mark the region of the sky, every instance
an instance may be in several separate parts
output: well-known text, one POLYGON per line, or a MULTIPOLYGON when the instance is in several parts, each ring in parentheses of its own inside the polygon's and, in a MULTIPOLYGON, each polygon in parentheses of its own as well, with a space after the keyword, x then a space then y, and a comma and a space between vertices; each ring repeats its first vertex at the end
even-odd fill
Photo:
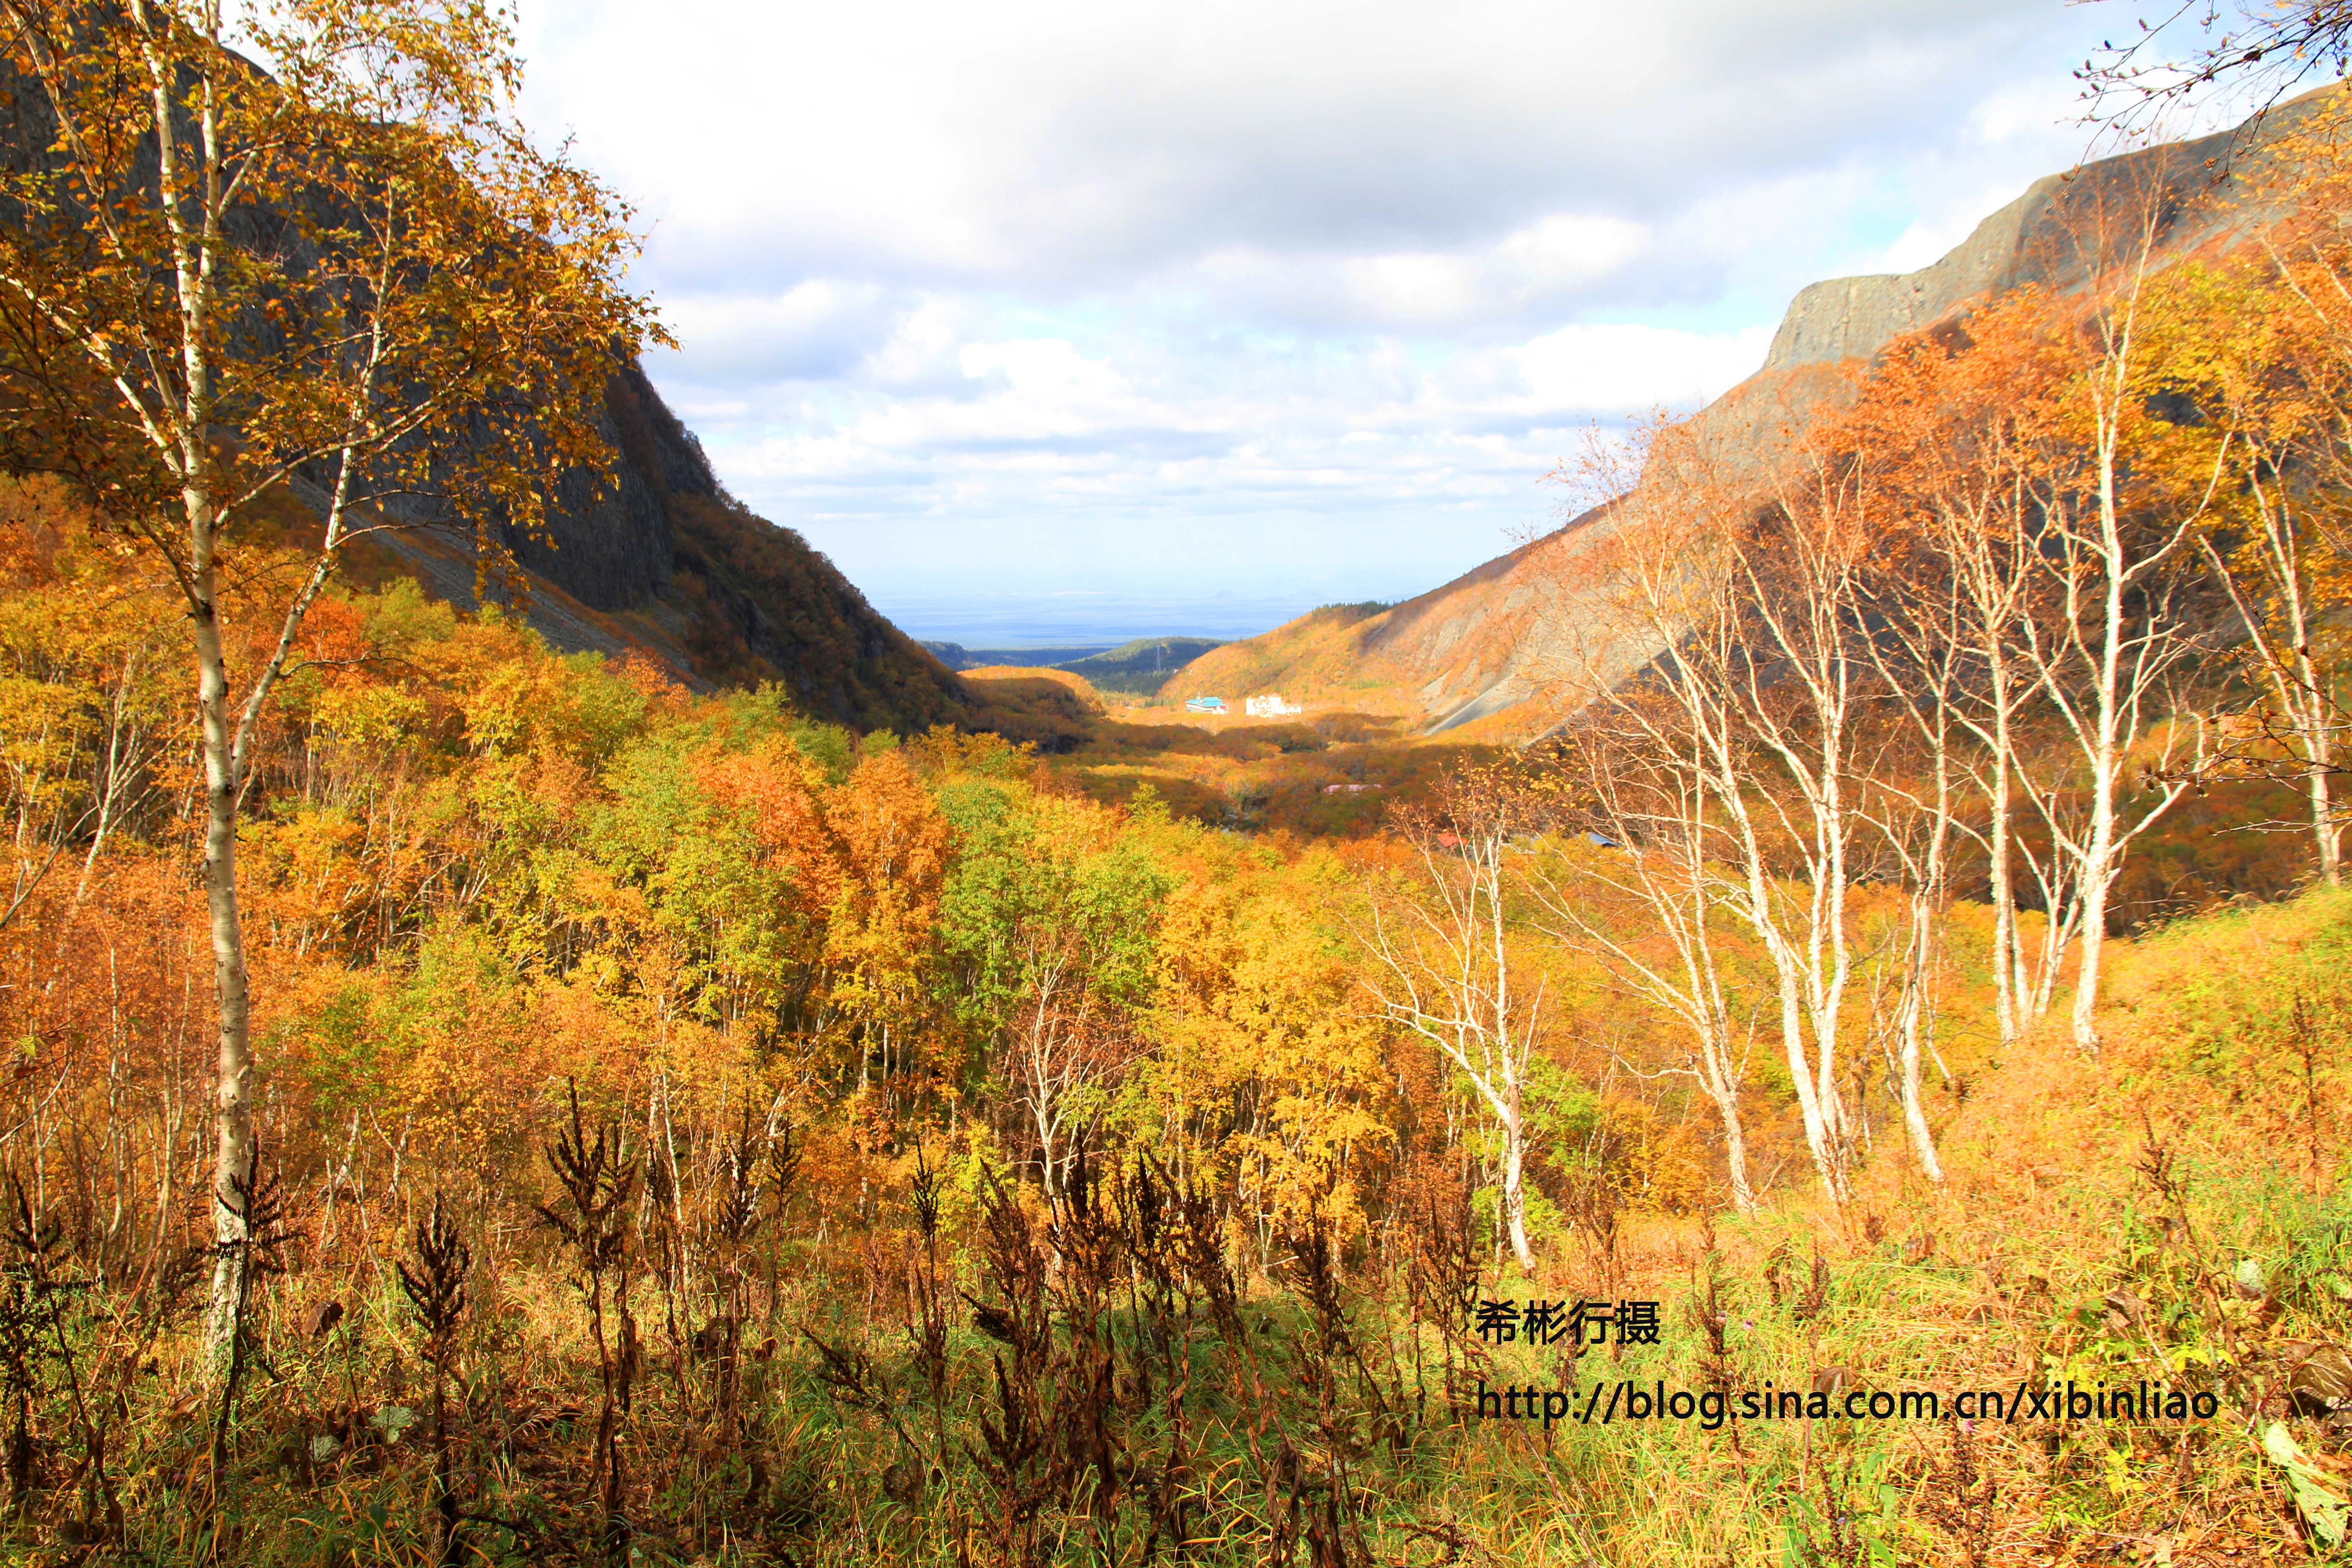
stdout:
POLYGON ((1656 407, 1688 413, 1758 369, 1789 297, 1811 279, 1923 266, 2039 176, 2080 161, 2090 143, 2072 70, 2100 40, 2137 26, 2126 0, 1648 0, 1643 5, 1477 0, 1022 0, 779 5, 736 0, 526 0, 524 120, 604 176, 635 208, 647 243, 635 272, 679 342, 646 365, 735 496, 805 536, 908 631, 982 646, 1257 632, 1317 604, 1411 597, 1557 523, 1564 492, 1544 477, 1586 438, 1656 407))

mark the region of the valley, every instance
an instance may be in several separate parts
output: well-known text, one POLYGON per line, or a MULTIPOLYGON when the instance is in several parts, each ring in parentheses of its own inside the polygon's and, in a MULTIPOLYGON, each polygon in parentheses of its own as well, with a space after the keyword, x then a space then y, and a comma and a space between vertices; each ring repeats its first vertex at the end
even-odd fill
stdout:
MULTIPOLYGON (((568 18, 406 1, 0 5, 0 1558, 12 1564, 658 1568, 2229 1568, 2345 1562, 2352 1545, 2352 905, 2343 862, 2352 654, 2352 92, 2305 79, 2352 48, 2352 8, 2250 12, 2199 55, 2165 28, 2071 82, 2252 82, 2227 129, 2114 137, 1963 230, 1906 206, 1890 268, 1801 287, 1766 337, 1630 320, 1677 298, 1736 299, 1695 219, 1543 210, 1474 257, 1398 226, 1481 202, 1472 146, 1513 141, 1502 189, 1538 178, 1492 68, 1422 68, 1485 13, 1420 16, 1365 90, 1401 143, 1338 135, 1349 106, 1243 68, 1290 13, 1193 18, 1234 60, 1149 42, 1095 96, 1018 98, 987 47, 1092 60, 1129 19, 995 16, 950 58, 895 15, 890 68, 816 38, 848 137, 734 146, 697 119, 645 195, 521 119, 524 36, 593 84, 568 18), (801 206, 783 237, 759 229, 770 161, 831 203, 908 202, 849 239, 801 206), (1394 586, 1371 534, 1400 517, 1441 541, 1422 592, 1250 616, 1394 586), (1481 563, 1505 469, 1557 436, 1570 447, 1512 479, 1543 515, 1481 563), (872 177, 945 101, 954 145, 908 183, 872 177), (1069 225, 1171 213, 1200 258, 1069 225), (1678 354, 1718 394, 1677 414, 1637 410, 1678 354), (1549 380, 1571 349, 1608 388, 1603 420, 1549 380), (1253 183, 1183 205, 1233 139, 1253 183), (1461 75, 1478 112, 1408 114, 1461 75), (1022 180, 978 172, 1017 121, 1022 180)), ((1779 125, 1740 127, 1739 266, 1799 232, 1848 165, 1773 163, 1779 125)), ((1843 91, 1816 58, 1771 77, 1778 32, 1733 51, 1789 102, 1843 91)), ((1579 200, 1644 168, 1606 138, 1566 138, 1579 200)), ((1958 160, 2024 112, 1999 92, 1933 130, 1958 160)), ((698 105, 761 34, 689 37, 698 105)), ((676 26, 626 47, 649 101, 676 26)), ((1312 16, 1318 72, 1360 67, 1312 16)), ((778 125, 823 94, 762 89, 778 125)))

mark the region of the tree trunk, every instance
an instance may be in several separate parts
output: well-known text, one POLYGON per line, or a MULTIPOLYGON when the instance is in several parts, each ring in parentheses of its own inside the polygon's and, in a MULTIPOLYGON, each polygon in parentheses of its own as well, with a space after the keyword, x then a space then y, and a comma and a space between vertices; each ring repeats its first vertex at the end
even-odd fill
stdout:
POLYGON ((1043 1088, 1038 1088, 1033 1104, 1033 1118, 1040 1144, 1042 1191, 1049 1205, 1057 1204, 1062 1194, 1058 1176, 1055 1119, 1049 1115, 1049 1104, 1043 1088))
MULTIPOLYGON (((1742 1215, 1755 1213, 1758 1207, 1748 1163, 1743 1124, 1738 1107, 1737 1085, 1728 1081, 1729 1076, 1719 1060, 1703 1063, 1703 1085, 1717 1110, 1722 1126, 1727 1173, 1734 1209, 1742 1215)), ((1719 1047, 1707 1047, 1708 1056, 1715 1057, 1719 1047)))
POLYGON ((2341 854, 2339 830, 2333 822, 2329 785, 2324 758, 2313 770, 2309 783, 2309 790, 2320 878, 2325 886, 2335 887, 2341 883, 2341 854))
POLYGON ((2085 888, 2083 929, 2080 937, 2081 956, 2072 1013, 2072 1030, 2075 1046, 2085 1055, 2095 1058, 2100 1053, 2103 1042, 2095 1022, 2105 928, 2106 885, 2103 877, 2095 889, 2085 888))
MULTIPOLYGON (((1833 1205, 1843 1205, 1848 1195, 1840 1133, 1824 1106, 1820 1089, 1812 1076, 1795 962, 1784 940, 1758 921, 1778 973, 1780 1007, 1780 1030, 1793 1090, 1797 1097, 1806 1142, 1825 1194, 1833 1205)), ((1768 895, 1761 878, 1760 861, 1751 861, 1751 902, 1760 908, 1768 895)))
MULTIPOLYGON (((2308 788, 2319 874, 2323 884, 2334 888, 2341 883, 2341 829, 2333 820, 2329 772, 2332 763, 2333 706, 2324 687, 2325 675, 2305 647, 2296 652, 2302 683, 2299 710, 2311 715, 2305 727, 2308 788)), ((2307 639, 2308 634, 2303 630, 2298 603, 2296 632, 2307 639)))
MULTIPOLYGON (((2115 796, 2116 785, 2112 742, 2102 733, 2103 752, 2095 765, 2092 795, 2093 822, 2090 844, 2083 858, 2079 892, 2081 903, 2081 955, 2073 1009, 2073 1034, 2075 1045, 2084 1054, 2096 1058, 2103 1046, 2096 1024, 2108 899, 2116 870, 2115 796)), ((2103 712, 2103 731, 2108 721, 2103 712)))
MULTIPOLYGON (((2004 1053, 2015 1047, 2021 1038, 2029 1004, 2023 987, 2011 843, 2011 802, 2010 737, 2005 709, 1996 723, 1993 759, 1994 781, 1989 808, 1987 841, 1991 900, 1994 918, 1990 963, 1995 990, 1999 1035, 2004 1053)), ((2007 703, 2005 682, 1997 690, 1995 700, 2007 703)))
POLYGON ((197 659, 206 807, 205 879, 215 963, 218 1027, 215 1077, 216 1152, 213 1193, 215 1262, 210 1294, 206 1342, 215 1370, 226 1367, 237 1331, 246 1272, 247 1210, 255 1163, 249 1087, 253 1063, 249 1037, 248 988, 236 886, 236 824, 241 780, 229 722, 227 679, 217 617, 209 503, 199 492, 189 496, 195 600, 192 614, 197 659))
POLYGON ((1502 1129, 1504 1143, 1504 1165, 1501 1194, 1507 1237, 1523 1275, 1532 1278, 1536 1265, 1526 1230, 1524 1177, 1525 1134, 1523 1123, 1516 1114, 1505 1120, 1502 1129))
MULTIPOLYGON (((1926 1005, 1923 978, 1915 978, 1905 1002, 1899 1061, 1901 1104, 1908 1133, 1923 1173, 1931 1181, 1941 1184, 1944 1178, 1925 1110, 1922 1089, 1922 1026, 1926 1005)), ((1915 956, 1923 967, 1931 955, 1932 932, 1923 914, 1914 932, 1915 956)))

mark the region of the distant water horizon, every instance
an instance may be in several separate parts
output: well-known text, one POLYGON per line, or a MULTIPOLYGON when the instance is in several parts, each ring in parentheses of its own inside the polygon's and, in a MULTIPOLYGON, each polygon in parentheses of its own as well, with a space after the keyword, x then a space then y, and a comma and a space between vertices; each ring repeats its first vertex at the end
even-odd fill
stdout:
POLYGON ((1309 594, 1275 597, 1217 595, 1206 598, 1160 599, 1101 593, 1068 593, 1040 595, 980 594, 958 600, 872 598, 873 606, 917 640, 952 643, 970 648, 1011 648, 1102 645, 1108 647, 1141 637, 1200 637, 1235 641, 1267 631, 1332 600, 1309 594))

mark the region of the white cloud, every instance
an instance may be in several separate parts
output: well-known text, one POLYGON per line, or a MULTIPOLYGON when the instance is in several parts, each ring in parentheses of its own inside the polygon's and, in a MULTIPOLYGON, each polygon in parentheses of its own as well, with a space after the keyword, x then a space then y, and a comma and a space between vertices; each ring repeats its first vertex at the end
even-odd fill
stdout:
POLYGON ((1822 159, 1865 134, 1885 149, 1933 144, 1983 77, 2012 67, 2016 46, 2049 23, 2048 0, 1999 0, 1975 6, 1827 0, 1759 7, 1746 0, 1671 0, 1643 7, 1543 6, 1523 0, 1370 5, 1324 0, 1150 0, 1118 6, 1030 0, 987 7, 924 0, 891 6, 765 7, 728 0, 675 0, 657 10, 611 1, 579 15, 532 14, 535 114, 562 126, 659 221, 664 270, 697 284, 770 271, 1086 286, 1234 247, 1276 254, 1411 255, 1490 247, 1563 212, 1622 222, 1669 212, 1709 191, 1822 159))
POLYGON ((1591 416, 1612 416, 1657 407, 1688 414, 1759 368, 1770 343, 1771 329, 1759 326, 1724 335, 1629 325, 1578 325, 1541 336, 1508 353, 1528 384, 1531 401, 1538 407, 1577 410, 1591 416))
POLYGON ((1536 482, 1588 421, 1702 403, 1755 369, 1789 294, 1813 277, 1918 266, 2084 144, 2067 70, 2108 18, 2046 1, 1676 0, 1614 8, 1511 0, 1146 0, 776 7, 724 0, 526 2, 532 123, 578 144, 654 225, 643 268, 683 346, 648 364, 740 495, 824 548, 880 602, 955 593, 1211 593, 1242 557, 1271 595, 1359 597, 1423 588, 1484 558, 1554 503, 1536 482))

